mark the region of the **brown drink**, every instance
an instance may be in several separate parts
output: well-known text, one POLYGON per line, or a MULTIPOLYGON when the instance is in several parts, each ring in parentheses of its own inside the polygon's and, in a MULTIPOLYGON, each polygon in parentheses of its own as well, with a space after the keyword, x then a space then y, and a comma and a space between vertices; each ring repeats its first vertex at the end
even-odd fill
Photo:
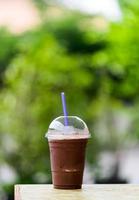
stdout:
POLYGON ((89 135, 87 127, 85 123, 80 119, 76 117, 69 117, 69 125, 71 126, 66 127, 64 126, 63 117, 59 117, 51 123, 48 132, 48 137, 50 153, 50 154, 52 177, 54 188, 61 189, 80 189, 82 185, 85 157, 85 151, 87 142, 89 135))
POLYGON ((83 172, 84 168, 85 152, 86 145, 87 141, 87 139, 66 139, 64 140, 55 140, 49 141, 50 152, 51 158, 51 166, 53 183, 55 188, 62 189, 80 189, 82 184, 83 172))

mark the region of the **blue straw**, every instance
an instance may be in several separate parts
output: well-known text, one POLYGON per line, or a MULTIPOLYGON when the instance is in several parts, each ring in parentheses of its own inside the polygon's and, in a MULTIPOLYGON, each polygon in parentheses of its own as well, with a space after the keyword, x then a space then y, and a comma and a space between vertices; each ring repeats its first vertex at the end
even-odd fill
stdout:
POLYGON ((64 117, 64 122, 65 126, 68 126, 68 116, 66 107, 66 103, 65 96, 64 92, 61 93, 62 104, 64 117))

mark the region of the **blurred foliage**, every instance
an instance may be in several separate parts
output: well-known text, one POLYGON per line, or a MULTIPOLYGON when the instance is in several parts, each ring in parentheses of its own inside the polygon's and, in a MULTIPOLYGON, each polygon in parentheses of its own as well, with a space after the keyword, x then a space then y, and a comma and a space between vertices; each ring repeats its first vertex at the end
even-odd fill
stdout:
MULTIPOLYGON (((97 164, 97 154, 103 149, 107 149, 115 151, 124 146, 128 132, 121 135, 121 133, 116 122, 118 114, 125 113, 132 117, 133 122, 130 131, 134 132, 130 138, 139 137, 139 130, 137 124, 138 118, 139 78, 139 57, 138 53, 139 47, 139 33, 138 14, 134 13, 131 18, 127 16, 126 11, 121 21, 117 23, 111 23, 100 17, 92 17, 77 13, 67 14, 67 11, 63 11, 63 15, 59 17, 47 19, 39 26, 34 30, 25 33, 18 38, 18 43, 16 36, 10 36, 9 42, 5 34, 1 42, 6 51, 0 51, 0 62, 4 62, 5 70, 3 74, 5 86, 1 92, 0 98, 1 102, 0 107, 0 143, 1 147, 0 152, 0 162, 9 164, 15 171, 17 175, 17 182, 24 183, 37 183, 51 182, 48 144, 45 140, 44 135, 52 119, 62 114, 60 95, 60 91, 65 91, 67 99, 68 111, 69 115, 77 115, 84 119, 87 123, 91 133, 92 137, 89 142, 87 152, 87 159, 89 163, 93 165, 97 164)), ((2 36, 2 32, 0 32, 0 39, 2 36)), ((125 9, 124 3, 123 8, 125 9)))
MULTIPOLYGON (((73 31, 75 27, 75 33, 77 32, 86 52, 88 47, 90 53, 87 55, 78 49, 78 55, 72 53, 70 47, 61 42, 61 37, 58 37, 58 28, 61 32, 62 26, 65 33, 65 41, 73 40, 74 35, 67 40, 68 34, 69 26, 65 27, 61 25, 63 21, 54 22, 57 24, 57 29, 53 30, 49 23, 44 25, 35 31, 23 35, 18 45, 19 51, 20 52, 14 59, 5 74, 5 81, 6 87, 1 96, 2 103, 1 108, 2 118, 1 129, 4 134, 2 137, 2 153, 4 156, 4 161, 15 169, 20 182, 34 182, 38 172, 44 174, 44 180, 50 182, 50 168, 47 143, 44 138, 44 135, 51 120, 62 113, 62 111, 59 93, 64 90, 67 94, 67 103, 69 106, 69 113, 72 115, 78 115, 87 120, 88 101, 90 101, 86 95, 87 91, 92 82, 92 76, 86 66, 86 62, 90 56, 92 51, 93 53, 98 51, 97 41, 92 40, 90 42, 92 50, 90 50, 90 46, 85 41, 86 36, 83 38, 83 33, 78 26, 79 22, 72 19, 73 31), (5 142, 5 137, 8 133, 11 147, 7 149, 5 142), (46 170, 49 176, 45 178, 46 170), (83 54, 84 57, 80 56, 83 54)), ((100 50, 104 48, 104 47, 100 45, 100 50)), ((65 20, 71 22, 69 19, 65 20)))
POLYGON ((14 36, 5 29, 3 28, 1 28, 0 31, 0 47, 1 45, 0 52, 0 87, 2 87, 3 81, 3 74, 6 69, 6 68, 12 59, 17 53, 17 47, 18 37, 16 37, 14 36))
POLYGON ((42 12, 46 11, 47 6, 48 2, 50 2, 50 0, 48 1, 49 0, 32 0, 35 5, 35 7, 36 5, 38 9, 42 12))

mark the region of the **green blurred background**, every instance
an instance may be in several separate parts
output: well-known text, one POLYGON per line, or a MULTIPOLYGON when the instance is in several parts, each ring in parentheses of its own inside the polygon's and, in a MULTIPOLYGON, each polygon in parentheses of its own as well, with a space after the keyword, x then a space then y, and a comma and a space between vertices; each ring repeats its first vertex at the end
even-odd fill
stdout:
POLYGON ((1 26, 0 31, 0 199, 4 200, 9 199, 13 199, 13 185, 17 183, 51 183, 51 177, 48 144, 44 137, 50 123, 55 117, 62 115, 62 109, 60 96, 60 92, 64 91, 66 95, 68 111, 69 115, 77 115, 86 121, 92 136, 88 144, 84 183, 139 183, 139 160, 138 156, 139 150, 139 128, 138 124, 139 118, 139 2, 136 0, 131 1, 127 0, 111 1, 113 4, 109 1, 103 6, 99 0, 98 12, 93 11, 93 6, 96 7, 96 1, 86 1, 86 5, 90 8, 92 7, 92 11, 87 12, 80 8, 80 2, 76 1, 79 5, 79 10, 72 0, 68 6, 62 1, 54 1, 36 0, 32 1, 26 0, 21 1, 13 0, 11 2, 2 0, 0 3, 0 11, 5 8, 4 12, 0 14, 0 22, 1 26), (20 12, 12 18, 10 12, 13 8, 20 12), (114 9, 117 9, 117 15, 113 16, 107 14, 114 9), (20 14, 21 7, 25 16, 20 14), (3 16, 6 16, 6 20, 2 22, 3 16))

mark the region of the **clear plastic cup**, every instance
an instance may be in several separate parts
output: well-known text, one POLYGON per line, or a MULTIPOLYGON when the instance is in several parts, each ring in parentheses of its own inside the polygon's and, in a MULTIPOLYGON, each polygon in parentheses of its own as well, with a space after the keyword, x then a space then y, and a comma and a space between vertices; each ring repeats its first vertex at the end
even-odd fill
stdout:
POLYGON ((67 115, 66 120, 64 116, 61 116, 53 120, 49 127, 46 137, 48 138, 50 153, 50 154, 52 177, 54 188, 61 189, 80 189, 82 185, 83 173, 84 169, 85 157, 85 152, 87 141, 90 136, 88 129, 84 121, 79 118, 80 117, 72 116, 68 116, 67 115), (65 126, 65 119, 67 122, 68 120, 68 126, 65 126))

